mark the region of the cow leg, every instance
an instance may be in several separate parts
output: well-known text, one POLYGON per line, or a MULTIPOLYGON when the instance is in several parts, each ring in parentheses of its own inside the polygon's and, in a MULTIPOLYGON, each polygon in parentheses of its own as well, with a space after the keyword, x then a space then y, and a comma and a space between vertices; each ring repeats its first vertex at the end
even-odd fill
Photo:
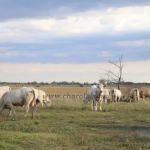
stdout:
POLYGON ((97 111, 97 102, 98 101, 94 100, 94 110, 97 111))
POLYGON ((31 116, 32 120, 34 117, 34 113, 35 115, 34 110, 35 110, 34 106, 30 106, 32 114, 32 118, 31 116))
POLYGON ((16 117, 16 113, 12 104, 10 103, 7 105, 10 107, 9 111, 9 115, 12 110, 15 118, 16 117))
POLYGON ((138 102, 137 95, 135 98, 135 102, 138 102))
POLYGON ((10 117, 12 112, 12 111, 13 110, 9 109, 8 117, 10 117))
POLYGON ((96 98, 97 97, 93 96, 93 110, 97 111, 97 103, 96 98))
POLYGON ((107 104, 107 97, 105 95, 104 98, 103 97, 105 104, 107 104))
POLYGON ((94 106, 93 102, 94 103, 92 99, 91 101, 91 110, 93 110, 93 104, 94 106))
POLYGON ((24 105, 24 118, 25 118, 29 110, 29 105, 25 104, 27 105, 24 105))
POLYGON ((139 96, 137 96, 137 100, 139 101, 139 96))
POLYGON ((102 100, 100 100, 99 105, 99 110, 102 111, 102 107, 101 109, 102 105, 102 100))
POLYGON ((116 97, 114 97, 114 101, 116 104, 117 100, 116 97))
POLYGON ((3 112, 4 108, 2 107, 0 107, 0 114, 3 118, 3 112))
POLYGON ((106 105, 107 103, 107 101, 105 97, 104 102, 106 105))
POLYGON ((31 116, 32 120, 34 117, 34 113, 35 115, 34 111, 36 110, 36 104, 33 100, 30 105, 31 110, 32 114, 32 118, 31 116))
POLYGON ((102 111, 102 107, 101 109, 102 105, 103 99, 104 98, 100 97, 99 102, 99 110, 102 111))

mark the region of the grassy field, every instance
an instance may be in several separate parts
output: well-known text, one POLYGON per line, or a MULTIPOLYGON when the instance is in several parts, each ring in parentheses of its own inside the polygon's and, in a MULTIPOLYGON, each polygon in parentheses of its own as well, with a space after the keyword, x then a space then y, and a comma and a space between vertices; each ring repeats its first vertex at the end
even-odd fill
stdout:
MULTIPOLYGON (((84 105, 82 99, 71 99, 54 99, 52 102, 52 106, 48 108, 46 107, 37 106, 36 114, 34 119, 31 119, 31 112, 29 112, 26 119, 23 118, 23 108, 19 107, 15 107, 15 109, 18 117, 13 120, 13 116, 9 118, 6 117, 9 110, 4 110, 4 117, 1 117, 0 130, 0 149, 13 150, 33 149, 40 150, 130 150, 149 150, 150 148, 150 99, 147 99, 144 101, 128 103, 125 102, 105 104, 104 103, 102 112, 98 111, 90 111, 90 104, 84 105)), ((62 95, 67 93, 72 94, 82 94, 87 92, 88 87, 52 87, 45 86, 36 88, 42 89, 49 94, 60 94, 62 95)), ((18 87, 12 87, 14 89, 18 87)))

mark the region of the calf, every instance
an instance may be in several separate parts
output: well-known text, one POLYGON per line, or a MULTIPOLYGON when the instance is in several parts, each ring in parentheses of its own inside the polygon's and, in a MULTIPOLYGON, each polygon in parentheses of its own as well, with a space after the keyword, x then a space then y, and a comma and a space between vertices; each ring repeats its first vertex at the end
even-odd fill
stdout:
POLYGON ((108 102, 109 100, 110 102, 111 92, 109 89, 103 89, 103 93, 102 94, 104 102, 106 105, 108 102))
POLYGON ((111 90, 112 100, 114 102, 119 102, 122 96, 122 95, 121 91, 114 88, 114 89, 111 90))
POLYGON ((47 107, 51 106, 51 101, 47 95, 43 90, 38 90, 38 96, 36 100, 37 104, 39 102, 43 107, 43 102, 47 107))
POLYGON ((141 97, 143 101, 145 97, 145 91, 140 91, 139 96, 140 94, 140 99, 141 97))
POLYGON ((146 90, 145 93, 145 97, 150 97, 150 90, 146 90))
POLYGON ((139 90, 137 88, 133 88, 129 93, 129 97, 130 101, 130 103, 132 98, 135 102, 136 100, 139 101, 139 96, 140 98, 139 94, 139 90))

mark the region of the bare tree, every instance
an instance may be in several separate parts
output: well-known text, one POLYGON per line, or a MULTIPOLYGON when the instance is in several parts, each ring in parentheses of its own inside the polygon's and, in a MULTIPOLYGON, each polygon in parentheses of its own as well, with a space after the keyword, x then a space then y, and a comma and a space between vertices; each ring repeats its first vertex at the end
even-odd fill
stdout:
POLYGON ((105 71, 106 72, 100 74, 103 75, 102 79, 105 80, 109 81, 110 83, 112 81, 117 82, 118 89, 120 90, 120 82, 123 81, 124 81, 123 78, 123 69, 124 65, 122 63, 123 55, 117 59, 112 61, 110 60, 109 59, 109 63, 115 66, 116 68, 117 66, 118 72, 116 73, 110 69, 108 70, 102 69, 100 69, 105 71))

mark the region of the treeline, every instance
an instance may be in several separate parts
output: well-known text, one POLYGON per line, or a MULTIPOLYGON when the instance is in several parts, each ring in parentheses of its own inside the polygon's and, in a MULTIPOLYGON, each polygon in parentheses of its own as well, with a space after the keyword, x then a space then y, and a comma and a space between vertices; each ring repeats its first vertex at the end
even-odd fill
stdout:
MULTIPOLYGON (((82 87, 83 86, 87 86, 88 84, 88 86, 97 84, 99 83, 93 82, 94 83, 83 82, 85 83, 76 82, 72 81, 72 82, 63 81, 59 82, 54 81, 50 83, 46 82, 38 82, 34 81, 32 82, 23 83, 19 82, 0 82, 1 85, 16 84, 25 84, 40 85, 78 85, 82 87)), ((144 82, 140 83, 128 82, 121 82, 121 85, 136 85, 134 84, 143 85, 150 85, 150 83, 144 82)), ((110 85, 115 85, 118 83, 112 82, 110 82, 106 84, 110 85)))
MULTIPOLYGON (((65 81, 61 82, 56 82, 54 81, 49 84, 58 85, 94 85, 99 84, 95 82, 91 83, 86 82, 82 83, 78 82, 73 82, 75 81, 69 82, 65 81)), ((146 83, 146 82, 141 83, 127 82, 121 82, 121 85, 136 85, 134 84, 143 85, 150 85, 150 83, 146 83)), ((117 83, 115 82, 110 82, 106 84, 110 85, 117 85, 117 83)))

